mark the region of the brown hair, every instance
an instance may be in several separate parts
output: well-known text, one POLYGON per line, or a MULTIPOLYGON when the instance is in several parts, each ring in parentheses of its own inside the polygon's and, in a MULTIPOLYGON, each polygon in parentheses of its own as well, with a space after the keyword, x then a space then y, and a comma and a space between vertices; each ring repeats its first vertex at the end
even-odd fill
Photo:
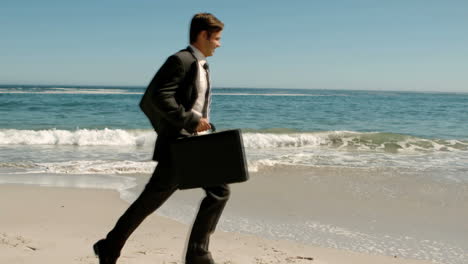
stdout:
POLYGON ((217 32, 223 30, 224 26, 224 24, 218 19, 213 15, 210 13, 197 13, 199 14, 195 14, 191 21, 190 28, 190 42, 191 44, 195 43, 200 32, 204 31, 205 29, 208 33, 208 37, 210 37, 212 33, 217 32))

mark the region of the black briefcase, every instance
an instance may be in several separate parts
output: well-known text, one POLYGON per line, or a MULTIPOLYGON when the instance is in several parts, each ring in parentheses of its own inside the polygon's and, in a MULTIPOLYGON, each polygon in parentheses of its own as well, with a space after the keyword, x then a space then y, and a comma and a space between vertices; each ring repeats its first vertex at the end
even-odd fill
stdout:
MULTIPOLYGON (((245 155, 241 131, 238 129, 234 130, 229 130, 203 135, 199 135, 175 140, 171 145, 171 152, 174 171, 174 177, 179 189, 184 189, 215 186, 214 185, 235 183, 247 181, 249 177, 248 172, 248 168, 245 155)), ((213 124, 212 128, 214 132, 213 124)))

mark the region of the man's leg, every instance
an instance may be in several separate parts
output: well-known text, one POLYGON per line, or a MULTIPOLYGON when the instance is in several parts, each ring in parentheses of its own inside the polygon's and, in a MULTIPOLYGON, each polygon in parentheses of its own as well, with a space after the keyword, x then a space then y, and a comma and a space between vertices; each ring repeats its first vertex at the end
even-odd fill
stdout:
POLYGON ((95 249, 99 256, 101 263, 116 263, 113 259, 117 259, 127 239, 146 217, 152 213, 157 209, 174 193, 177 188, 176 186, 170 183, 171 175, 171 167, 164 164, 158 164, 151 178, 140 195, 119 219, 113 229, 108 234, 105 240, 102 240, 95 244, 95 249), (102 259, 109 259, 109 261, 102 261, 102 259))
POLYGON ((229 186, 225 184, 217 186, 204 188, 206 196, 202 201, 197 215, 192 228, 187 248, 186 262, 187 264, 196 263, 214 263, 209 252, 208 245, 209 247, 209 237, 214 232, 219 219, 229 198, 230 192, 229 186))

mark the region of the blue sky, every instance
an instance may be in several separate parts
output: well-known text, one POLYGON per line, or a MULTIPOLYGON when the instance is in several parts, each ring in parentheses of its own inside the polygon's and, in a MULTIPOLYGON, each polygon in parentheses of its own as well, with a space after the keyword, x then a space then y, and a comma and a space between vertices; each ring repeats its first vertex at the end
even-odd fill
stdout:
POLYGON ((2 0, 0 4, 0 84, 128 85, 146 86, 155 72, 169 55, 186 46, 188 42, 188 26, 193 13, 210 11, 226 24, 221 46, 210 60, 214 87, 349 89, 468 92, 468 0, 433 1, 429 0, 383 1, 336 0, 322 1, 243 1, 172 1, 104 0, 98 1, 2 0))

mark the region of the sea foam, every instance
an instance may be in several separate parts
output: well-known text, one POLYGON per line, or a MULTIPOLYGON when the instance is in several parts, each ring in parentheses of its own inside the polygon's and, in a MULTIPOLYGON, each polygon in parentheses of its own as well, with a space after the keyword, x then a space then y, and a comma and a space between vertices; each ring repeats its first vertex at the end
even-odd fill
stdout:
POLYGON ((20 130, 12 129, 0 130, 0 145, 66 145, 89 146, 140 146, 151 143, 154 143, 155 133, 150 130, 141 131, 135 130, 109 129, 106 128, 101 130, 95 129, 79 129, 74 131, 53 129, 47 130, 20 130))
MULTIPOLYGON (((323 132, 281 133, 255 133, 251 132, 243 133, 244 146, 248 149, 276 149, 299 148, 326 148, 350 151, 375 151, 389 153, 412 152, 416 153, 425 152, 437 152, 468 151, 468 142, 459 140, 426 139, 405 135, 389 133, 344 131, 327 131, 323 132)), ((30 130, 0 129, 0 145, 65 145, 88 146, 153 146, 157 135, 153 130, 134 130, 112 129, 93 129, 61 130, 57 129, 41 130, 30 130)))

